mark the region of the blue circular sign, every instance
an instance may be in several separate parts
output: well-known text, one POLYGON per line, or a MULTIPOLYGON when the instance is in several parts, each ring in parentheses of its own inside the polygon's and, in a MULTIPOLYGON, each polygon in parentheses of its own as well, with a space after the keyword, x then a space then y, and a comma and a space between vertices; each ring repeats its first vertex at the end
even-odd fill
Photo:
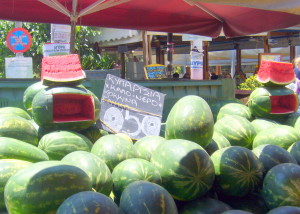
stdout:
POLYGON ((22 53, 27 51, 30 47, 32 43, 32 38, 30 34, 26 29, 22 28, 13 28, 8 34, 6 40, 7 45, 10 50, 15 53, 22 53))

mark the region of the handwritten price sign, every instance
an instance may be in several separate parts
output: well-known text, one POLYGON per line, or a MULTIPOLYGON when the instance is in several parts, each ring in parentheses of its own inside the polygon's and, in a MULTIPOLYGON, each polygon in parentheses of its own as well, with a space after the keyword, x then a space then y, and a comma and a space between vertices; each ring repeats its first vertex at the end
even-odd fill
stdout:
POLYGON ((148 135, 154 135, 158 136, 160 132, 161 120, 165 95, 161 93, 139 85, 112 75, 108 74, 106 78, 101 101, 101 106, 100 121, 103 129, 115 133, 122 132, 134 139, 139 139, 148 135))

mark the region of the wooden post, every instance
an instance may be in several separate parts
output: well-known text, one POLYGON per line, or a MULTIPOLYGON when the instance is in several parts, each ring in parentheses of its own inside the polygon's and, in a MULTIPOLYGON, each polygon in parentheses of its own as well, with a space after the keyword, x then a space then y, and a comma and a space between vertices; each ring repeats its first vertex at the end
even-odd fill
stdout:
POLYGON ((270 53, 270 45, 268 44, 268 40, 270 37, 268 32, 268 35, 263 37, 264 41, 263 39, 263 43, 264 53, 270 53))
POLYGON ((125 79, 125 52, 121 52, 120 55, 121 69, 121 78, 125 79))
POLYGON ((145 67, 147 64, 148 66, 148 52, 147 48, 148 50, 147 39, 147 35, 146 31, 142 31, 142 38, 143 54, 143 59, 145 67))
POLYGON ((293 62, 293 60, 296 56, 295 51, 296 53, 295 49, 295 46, 290 44, 289 46, 290 48, 290 62, 293 62))
POLYGON ((167 62, 168 60, 167 69, 167 76, 170 77, 171 77, 173 68, 172 64, 173 62, 173 33, 168 33, 167 36, 167 62))
POLYGON ((161 64, 161 46, 160 41, 161 40, 157 39, 155 41, 156 57, 156 62, 157 64, 161 64))
POLYGON ((236 71, 242 79, 246 79, 246 77, 243 73, 241 67, 242 67, 241 64, 241 48, 240 50, 239 44, 235 44, 236 54, 236 71))
POLYGON ((151 35, 147 35, 147 45, 148 49, 147 47, 148 53, 148 64, 152 64, 152 53, 151 40, 151 38, 152 40, 151 35))
POLYGON ((75 47, 76 31, 76 21, 71 21, 71 28, 70 43, 70 53, 73 54, 75 53, 75 47))
POLYGON ((208 49, 208 41, 203 41, 203 74, 204 80, 209 80, 210 77, 209 72, 209 64, 208 49))

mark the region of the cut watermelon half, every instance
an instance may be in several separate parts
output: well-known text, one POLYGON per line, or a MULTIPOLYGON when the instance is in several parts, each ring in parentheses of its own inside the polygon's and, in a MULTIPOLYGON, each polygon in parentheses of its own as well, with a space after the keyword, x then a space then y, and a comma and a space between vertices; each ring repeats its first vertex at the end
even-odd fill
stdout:
POLYGON ((71 55, 66 55, 54 56, 44 57, 42 60, 42 65, 41 80, 43 84, 48 86, 69 85, 79 85, 86 77, 85 73, 82 69, 79 57, 77 54, 69 54, 71 55))
POLYGON ((75 94, 53 94, 53 122, 56 123, 68 122, 81 121, 93 121, 94 119, 94 103, 93 98, 92 96, 75 94))
POLYGON ((287 85, 291 83, 295 80, 296 77, 294 71, 293 64, 288 62, 281 62, 264 60, 261 63, 257 76, 258 81, 266 85, 287 85))
POLYGON ((270 114, 287 114, 295 112, 298 108, 298 99, 296 94, 289 94, 291 95, 277 96, 270 96, 271 106, 270 114))

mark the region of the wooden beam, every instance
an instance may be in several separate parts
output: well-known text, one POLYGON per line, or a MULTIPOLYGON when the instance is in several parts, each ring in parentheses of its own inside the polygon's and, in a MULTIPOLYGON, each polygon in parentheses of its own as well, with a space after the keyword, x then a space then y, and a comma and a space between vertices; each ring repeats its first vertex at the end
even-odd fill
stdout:
POLYGON ((204 80, 209 80, 210 77, 209 72, 209 64, 208 49, 208 43, 209 45, 208 41, 203 41, 203 74, 204 80))
POLYGON ((293 60, 296 56, 296 53, 295 46, 291 45, 289 46, 290 48, 290 62, 293 62, 293 60))

